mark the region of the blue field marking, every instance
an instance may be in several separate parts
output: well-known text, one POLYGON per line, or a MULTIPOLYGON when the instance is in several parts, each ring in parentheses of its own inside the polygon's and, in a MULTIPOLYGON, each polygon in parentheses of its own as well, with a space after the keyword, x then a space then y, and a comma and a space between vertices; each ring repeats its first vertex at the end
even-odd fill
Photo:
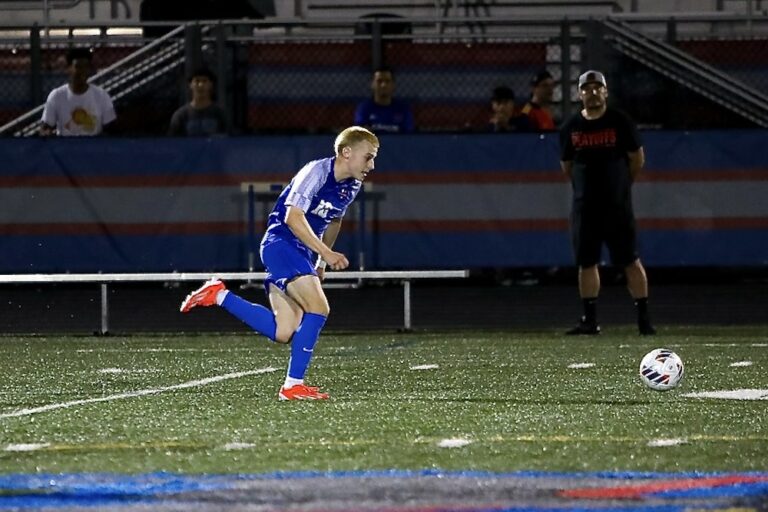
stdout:
MULTIPOLYGON (((645 472, 575 472, 520 471, 505 473, 482 471, 445 471, 431 469, 419 470, 331 471, 282 471, 260 474, 228 474, 190 475, 161 472, 132 475, 108 473, 28 474, 14 474, 0 475, 0 510, 8 509, 29 510, 43 507, 54 508, 73 507, 98 508, 145 504, 173 503, 175 499, 190 499, 185 494, 212 491, 227 491, 246 481, 321 479, 333 480, 442 477, 484 479, 524 478, 537 479, 563 478, 574 480, 588 479, 621 480, 630 482, 634 480, 671 480, 726 476, 744 476, 768 478, 767 472, 689 472, 679 473, 645 472)), ((685 504, 676 505, 673 500, 687 498, 760 498, 768 496, 768 481, 686 490, 672 490, 648 494, 655 497, 671 499, 670 503, 644 505, 634 500, 626 500, 626 506, 600 506, 600 500, 596 500, 594 507, 584 506, 582 501, 580 507, 569 510, 638 512, 681 512, 687 508, 685 504)), ((534 510, 538 512, 561 511, 562 508, 541 507, 527 508, 474 508, 470 506, 461 508, 462 512, 479 512, 485 510, 496 512, 514 512, 524 510, 534 510)), ((393 504, 388 510, 397 511, 399 507, 393 504)))

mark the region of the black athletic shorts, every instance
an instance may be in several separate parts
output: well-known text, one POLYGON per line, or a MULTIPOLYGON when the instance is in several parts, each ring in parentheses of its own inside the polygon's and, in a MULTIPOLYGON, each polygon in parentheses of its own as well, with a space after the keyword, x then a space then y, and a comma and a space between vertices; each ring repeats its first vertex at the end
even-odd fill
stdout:
POLYGON ((571 230, 573 247, 577 266, 588 267, 598 264, 601 260, 601 252, 603 244, 607 245, 612 263, 617 266, 627 266, 638 258, 636 247, 636 224, 634 216, 631 210, 606 210, 590 211, 583 208, 574 208, 571 215, 571 230))

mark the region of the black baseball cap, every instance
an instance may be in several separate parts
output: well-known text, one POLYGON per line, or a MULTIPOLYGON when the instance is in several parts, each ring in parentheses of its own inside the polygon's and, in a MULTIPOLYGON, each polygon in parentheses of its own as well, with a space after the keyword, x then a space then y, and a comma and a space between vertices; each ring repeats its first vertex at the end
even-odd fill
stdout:
POLYGON ((506 86, 499 86, 493 89, 492 100, 496 102, 510 101, 514 101, 515 97, 514 93, 512 89, 506 86))
POLYGON ((553 78, 552 74, 546 70, 541 70, 534 75, 531 79, 531 85, 536 86, 540 84, 544 80, 553 78))
POLYGON ((578 83, 578 87, 579 89, 583 86, 589 83, 598 83, 607 88, 607 83, 604 75, 600 71, 592 70, 588 70, 579 76, 578 83))
POLYGON ((206 66, 201 66, 192 70, 187 77, 187 81, 190 82, 196 77, 204 77, 208 78, 211 82, 215 82, 216 78, 215 74, 206 66))

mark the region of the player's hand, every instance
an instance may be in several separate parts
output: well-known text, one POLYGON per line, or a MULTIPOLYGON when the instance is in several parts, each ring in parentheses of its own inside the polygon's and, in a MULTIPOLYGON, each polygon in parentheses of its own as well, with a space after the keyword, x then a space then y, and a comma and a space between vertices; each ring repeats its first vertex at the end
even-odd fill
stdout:
POLYGON ((323 259, 331 269, 336 270, 343 270, 349 266, 349 262, 345 255, 341 253, 331 251, 323 256, 323 259))
POLYGON ((325 273, 325 269, 323 268, 317 267, 319 268, 316 268, 317 275, 322 283, 323 279, 324 281, 325 273))

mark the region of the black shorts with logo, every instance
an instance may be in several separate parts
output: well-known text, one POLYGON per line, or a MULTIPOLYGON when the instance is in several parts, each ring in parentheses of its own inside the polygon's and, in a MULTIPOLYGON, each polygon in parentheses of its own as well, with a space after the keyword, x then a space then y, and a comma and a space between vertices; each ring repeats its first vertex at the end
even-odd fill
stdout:
POLYGON ((583 208, 574 207, 571 216, 571 230, 573 247, 577 266, 588 267, 598 264, 601 260, 601 252, 603 244, 607 246, 612 264, 619 266, 627 266, 638 258, 636 246, 636 222, 631 209, 610 209, 590 210, 583 208))

